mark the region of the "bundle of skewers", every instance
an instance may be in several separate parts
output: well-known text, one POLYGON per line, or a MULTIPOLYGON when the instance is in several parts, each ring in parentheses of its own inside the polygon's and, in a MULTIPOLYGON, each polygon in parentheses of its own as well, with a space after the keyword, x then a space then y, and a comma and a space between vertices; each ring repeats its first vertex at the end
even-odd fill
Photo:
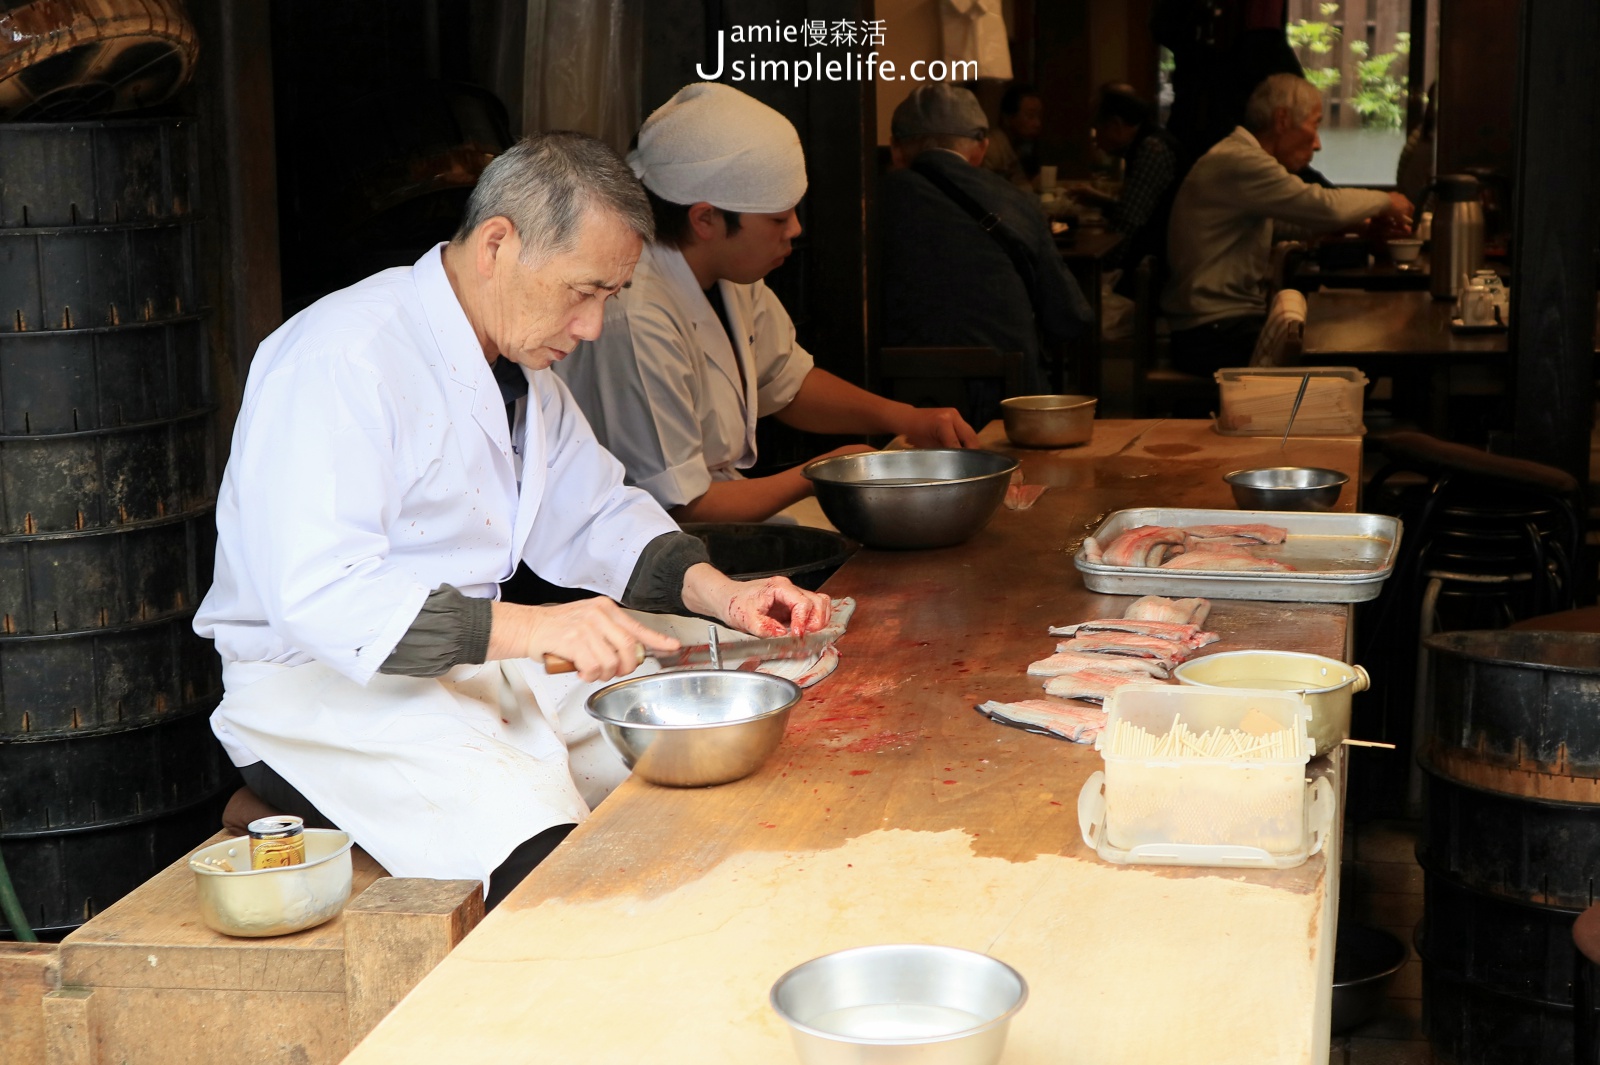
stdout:
POLYGON ((1279 760, 1292 757, 1299 751, 1295 732, 1262 714, 1254 712, 1260 722, 1253 722, 1249 716, 1236 728, 1212 728, 1197 735, 1176 714, 1166 734, 1157 735, 1127 720, 1119 720, 1101 744, 1102 752, 1112 755, 1164 759, 1189 757, 1243 759, 1253 758, 1279 760))

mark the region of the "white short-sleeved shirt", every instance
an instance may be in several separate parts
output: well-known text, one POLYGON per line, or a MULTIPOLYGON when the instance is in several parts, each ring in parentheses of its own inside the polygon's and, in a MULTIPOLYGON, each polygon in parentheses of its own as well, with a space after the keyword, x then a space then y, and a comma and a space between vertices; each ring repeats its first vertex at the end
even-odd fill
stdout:
POLYGON ((587 417, 598 439, 625 465, 629 483, 647 490, 663 507, 681 506, 702 496, 713 481, 733 479, 756 461, 755 429, 758 418, 780 411, 792 401, 815 363, 796 341, 794 325, 781 303, 762 281, 747 285, 718 281, 729 325, 725 328, 680 251, 657 243, 645 248, 629 287, 609 304, 600 340, 582 344, 556 368, 587 417))

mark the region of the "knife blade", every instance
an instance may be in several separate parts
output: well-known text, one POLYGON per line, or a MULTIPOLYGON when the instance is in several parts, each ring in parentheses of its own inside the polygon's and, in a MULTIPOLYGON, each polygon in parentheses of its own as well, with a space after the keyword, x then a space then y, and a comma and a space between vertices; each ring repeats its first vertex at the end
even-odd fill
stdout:
MULTIPOLYGON (((824 629, 804 635, 721 642, 719 648, 721 659, 731 662, 765 661, 803 659, 817 653, 836 640, 840 634, 836 630, 824 629)), ((687 645, 674 652, 648 653, 640 644, 638 660, 642 663, 645 657, 655 658, 664 669, 710 664, 712 660, 710 644, 687 645)), ((550 674, 573 672, 576 666, 568 660, 554 654, 544 654, 543 659, 545 671, 550 674)))

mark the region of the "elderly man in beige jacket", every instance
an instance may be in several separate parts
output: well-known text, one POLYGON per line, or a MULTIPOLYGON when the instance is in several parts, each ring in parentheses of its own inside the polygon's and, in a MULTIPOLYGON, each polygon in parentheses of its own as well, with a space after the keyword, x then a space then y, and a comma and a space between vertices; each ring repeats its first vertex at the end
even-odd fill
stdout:
POLYGON ((1246 105, 1246 125, 1237 128, 1195 163, 1175 198, 1169 228, 1170 277, 1161 302, 1172 326, 1171 355, 1176 369, 1209 377, 1218 367, 1247 364, 1267 311, 1273 240, 1335 229, 1378 217, 1387 228, 1403 231, 1409 226, 1412 203, 1399 193, 1349 188, 1335 189, 1307 183, 1296 175, 1320 148, 1321 96, 1304 78, 1289 74, 1274 74, 1257 87, 1246 105))

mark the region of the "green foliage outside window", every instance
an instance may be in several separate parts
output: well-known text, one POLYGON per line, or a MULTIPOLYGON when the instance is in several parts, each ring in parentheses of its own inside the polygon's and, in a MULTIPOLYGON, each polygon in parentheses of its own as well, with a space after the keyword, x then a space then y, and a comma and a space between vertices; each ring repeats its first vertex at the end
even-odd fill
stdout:
MULTIPOLYGON (((1396 33, 1395 50, 1371 56, 1365 40, 1349 40, 1347 47, 1356 60, 1353 72, 1356 84, 1344 100, 1361 118, 1363 129, 1403 130, 1406 115, 1405 102, 1409 79, 1403 59, 1410 52, 1410 33, 1396 33)), ((1288 42, 1301 56, 1307 80, 1321 92, 1326 93, 1340 85, 1343 76, 1339 67, 1330 64, 1335 48, 1342 38, 1342 29, 1331 21, 1340 8, 1337 2, 1319 3, 1320 21, 1300 19, 1286 27, 1288 42)))

